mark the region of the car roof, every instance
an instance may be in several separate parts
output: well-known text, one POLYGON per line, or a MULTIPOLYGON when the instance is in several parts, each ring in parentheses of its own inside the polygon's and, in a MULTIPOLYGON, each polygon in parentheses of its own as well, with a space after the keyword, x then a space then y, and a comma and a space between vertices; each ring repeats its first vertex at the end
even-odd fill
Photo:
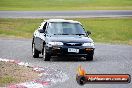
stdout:
POLYGON ((59 19, 48 19, 50 20, 45 20, 43 21, 50 22, 66 22, 73 23, 77 23, 82 24, 80 22, 71 20, 59 19))

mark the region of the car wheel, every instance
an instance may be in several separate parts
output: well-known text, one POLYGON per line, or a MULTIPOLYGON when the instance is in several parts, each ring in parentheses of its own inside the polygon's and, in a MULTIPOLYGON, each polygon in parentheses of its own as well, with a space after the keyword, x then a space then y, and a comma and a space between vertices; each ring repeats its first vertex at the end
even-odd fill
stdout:
POLYGON ((86 57, 87 62, 88 61, 92 61, 93 59, 93 54, 88 54, 86 57))
POLYGON ((44 45, 43 52, 43 57, 44 61, 50 61, 50 57, 51 57, 47 52, 46 54, 46 49, 44 45))
POLYGON ((35 49, 35 44, 33 42, 32 47, 32 54, 34 58, 38 58, 39 57, 39 53, 38 50, 35 49))

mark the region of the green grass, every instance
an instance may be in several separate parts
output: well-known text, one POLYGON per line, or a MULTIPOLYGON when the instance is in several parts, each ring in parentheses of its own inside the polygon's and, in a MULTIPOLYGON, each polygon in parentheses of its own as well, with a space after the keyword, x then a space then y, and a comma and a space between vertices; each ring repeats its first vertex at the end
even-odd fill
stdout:
POLYGON ((27 38, 31 38, 32 35, 36 27, 37 29, 38 25, 42 22, 40 21, 44 21, 40 19, 0 19, 0 35, 2 36, 6 36, 4 35, 9 36, 14 36, 27 38))
MULTIPOLYGON (((81 22, 84 25, 85 29, 90 30, 92 33, 92 35, 90 35, 94 40, 95 42, 116 43, 123 43, 132 45, 132 18, 84 18, 77 18, 79 19, 74 19, 72 20, 77 20, 81 22)), ((13 19, 4 18, 0 19, 0 36, 14 36, 26 38, 32 38, 32 35, 34 31, 39 25, 43 20, 44 19, 13 19)))
POLYGON ((0 0, 0 10, 108 10, 106 9, 111 10, 132 10, 132 0, 0 0))
POLYGON ((8 84, 11 83, 16 82, 16 79, 10 76, 3 76, 5 77, 0 77, 0 85, 8 84))
POLYGON ((91 19, 76 19, 79 21, 84 25, 85 29, 90 30, 92 33, 92 35, 91 35, 95 42, 100 42, 115 43, 124 43, 132 45, 132 18, 118 18, 120 19, 116 18, 118 19, 114 18, 103 18, 105 19, 99 18, 97 19, 95 18, 91 19))

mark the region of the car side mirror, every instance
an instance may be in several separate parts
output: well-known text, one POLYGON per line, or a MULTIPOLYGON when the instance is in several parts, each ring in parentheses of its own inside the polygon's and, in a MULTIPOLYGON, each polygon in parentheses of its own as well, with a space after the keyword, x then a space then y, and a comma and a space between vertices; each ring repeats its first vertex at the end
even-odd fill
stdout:
POLYGON ((39 30, 40 33, 44 33, 45 31, 41 29, 42 30, 39 30))
POLYGON ((92 33, 89 31, 86 32, 88 36, 89 35, 92 33))

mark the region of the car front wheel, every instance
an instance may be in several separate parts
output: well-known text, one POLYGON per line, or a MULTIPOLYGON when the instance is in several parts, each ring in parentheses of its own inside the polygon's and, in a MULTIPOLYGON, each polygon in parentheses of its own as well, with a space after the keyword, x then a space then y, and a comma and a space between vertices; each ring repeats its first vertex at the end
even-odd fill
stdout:
POLYGON ((43 57, 44 61, 50 61, 51 56, 46 52, 46 49, 44 45, 43 52, 43 57))
POLYGON ((35 49, 35 44, 33 42, 32 47, 32 54, 34 58, 38 58, 39 57, 39 53, 38 50, 35 49))

